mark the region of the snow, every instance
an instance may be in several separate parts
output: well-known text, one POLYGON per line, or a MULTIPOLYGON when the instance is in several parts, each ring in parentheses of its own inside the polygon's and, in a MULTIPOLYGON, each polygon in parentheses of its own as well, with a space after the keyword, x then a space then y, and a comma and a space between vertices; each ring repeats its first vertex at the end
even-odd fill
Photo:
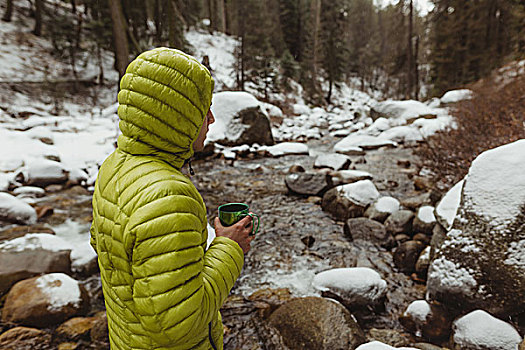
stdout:
POLYGON ((282 142, 284 143, 279 143, 272 146, 262 146, 258 149, 260 150, 269 152, 274 157, 293 154, 308 154, 308 146, 305 144, 297 142, 282 142))
POLYGON ((23 186, 17 188, 13 190, 13 194, 14 194, 19 197, 26 196, 35 196, 39 197, 45 195, 45 190, 39 187, 29 186, 23 186))
POLYGON ((432 206, 423 206, 418 209, 417 216, 419 220, 425 223, 432 223, 436 221, 436 219, 434 215, 434 207, 432 206))
POLYGON ((431 311, 430 304, 425 300, 416 300, 410 304, 406 310, 403 315, 405 316, 409 316, 413 319, 421 322, 425 322, 427 318, 431 313, 431 311))
POLYGON ((354 304, 365 305, 377 303, 386 293, 387 284, 375 270, 364 267, 356 267, 352 268, 338 268, 318 273, 313 280, 313 285, 317 290, 324 291, 330 291, 337 295, 341 296, 345 301, 354 304))
POLYGON ((62 239, 70 245, 71 255, 72 269, 77 270, 84 265, 96 257, 96 253, 90 244, 90 233, 89 231, 91 223, 81 223, 68 219, 65 222, 57 226, 52 226, 53 231, 56 233, 56 236, 62 239))
POLYGON ((345 164, 350 164, 350 159, 344 155, 331 153, 329 154, 323 154, 316 157, 314 164, 314 168, 330 168, 336 170, 342 169, 345 164))
POLYGON ((400 207, 400 202, 395 198, 389 196, 385 196, 380 198, 374 204, 375 209, 380 212, 383 213, 389 213, 391 214, 398 211, 400 207))
POLYGON ((461 180, 452 187, 445 195, 441 200, 437 206, 435 212, 436 218, 445 229, 449 230, 451 229, 459 207, 461 198, 461 194, 464 182, 464 180, 461 180))
POLYGON ((520 213, 525 201, 525 176, 525 138, 506 145, 484 152, 473 161, 463 187, 463 205, 471 211, 482 217, 495 228, 507 225, 514 221, 520 213))
POLYGON ((440 99, 442 103, 453 103, 468 99, 471 99, 473 95, 472 91, 468 89, 457 89, 459 90, 454 90, 446 92, 440 99))
POLYGON ((0 251, 19 252, 30 250, 35 250, 40 249, 55 252, 66 250, 71 250, 72 246, 62 238, 52 234, 42 233, 31 233, 24 236, 0 243, 0 251))
POLYGON ((466 269, 453 262, 442 257, 439 257, 432 262, 429 271, 429 279, 434 281, 441 286, 441 290, 446 290, 451 293, 455 293, 463 292, 466 290, 473 291, 477 287, 477 283, 473 276, 472 277, 473 272, 466 269))
POLYGON ((361 345, 356 348, 356 350, 408 350, 419 350, 416 348, 408 347, 404 347, 396 348, 378 341, 373 341, 361 345))
POLYGON ((453 324, 453 338, 455 343, 462 347, 497 350, 517 350, 518 346, 522 339, 518 332, 509 324, 492 316, 488 313, 482 310, 476 310, 456 320, 453 324))
POLYGON ((42 249, 51 251, 70 250, 72 266, 74 271, 96 257, 96 253, 90 245, 89 224, 82 224, 68 219, 63 224, 52 227, 56 235, 41 233, 32 233, 4 242, 0 244, 0 250, 18 252, 28 250, 42 249))
POLYGON ((0 171, 0 192, 7 191, 9 187, 9 186, 14 180, 15 174, 13 173, 1 173, 0 171))
POLYGON ((369 135, 365 134, 351 134, 342 140, 337 143, 334 147, 334 152, 344 153, 355 150, 355 147, 359 147, 363 149, 367 149, 378 148, 384 146, 396 146, 397 144, 390 140, 379 137, 369 135))
POLYGON ((508 249, 507 253, 507 257, 504 261, 505 264, 517 267, 523 269, 525 268, 525 239, 518 242, 511 242, 508 249))
POLYGON ((216 32, 211 35, 208 32, 196 30, 191 30, 185 33, 185 38, 194 48, 193 54, 197 60, 201 61, 206 54, 209 58, 212 75, 215 81, 215 91, 220 91, 235 87, 236 83, 235 77, 232 73, 236 60, 234 54, 235 47, 239 44, 235 38, 222 33, 216 32))
POLYGON ((357 182, 349 184, 338 186, 340 193, 351 201, 361 206, 365 206, 375 201, 380 195, 372 181, 368 180, 362 180, 357 182))
POLYGON ((79 285, 77 281, 65 274, 61 273, 53 273, 44 275, 36 279, 35 284, 47 298, 49 302, 48 310, 53 311, 57 311, 68 305, 72 305, 76 307, 80 306, 81 300, 81 293, 79 285))
POLYGON ((8 218, 12 219, 8 221, 14 220, 28 224, 32 224, 36 223, 37 219, 37 215, 35 209, 28 204, 17 198, 9 194, 4 192, 0 192, 0 217, 8 218))

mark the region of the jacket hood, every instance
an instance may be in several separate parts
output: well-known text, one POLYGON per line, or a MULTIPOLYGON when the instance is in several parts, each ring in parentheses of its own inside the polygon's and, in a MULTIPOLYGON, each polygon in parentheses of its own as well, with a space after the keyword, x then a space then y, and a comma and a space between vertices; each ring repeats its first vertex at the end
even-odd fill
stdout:
POLYGON ((190 158, 193 154, 193 143, 197 137, 211 103, 214 82, 209 71, 193 57, 175 49, 165 48, 157 48, 143 53, 130 63, 126 70, 126 74, 122 77, 118 97, 119 106, 118 113, 120 119, 119 126, 122 133, 118 139, 118 148, 130 154, 157 156, 168 162, 177 168, 181 168, 185 160, 190 158))

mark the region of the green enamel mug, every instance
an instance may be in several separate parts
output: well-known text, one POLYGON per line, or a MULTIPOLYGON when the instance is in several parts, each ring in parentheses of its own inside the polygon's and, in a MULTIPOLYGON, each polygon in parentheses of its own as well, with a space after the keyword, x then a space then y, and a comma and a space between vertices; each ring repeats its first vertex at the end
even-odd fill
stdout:
POLYGON ((255 235, 258 231, 260 222, 259 215, 249 212, 249 206, 244 203, 228 203, 221 205, 218 209, 219 217, 221 224, 225 227, 230 226, 241 220, 243 218, 247 216, 252 217, 252 230, 251 235, 255 235), (257 223, 255 226, 255 217, 257 219, 257 223))

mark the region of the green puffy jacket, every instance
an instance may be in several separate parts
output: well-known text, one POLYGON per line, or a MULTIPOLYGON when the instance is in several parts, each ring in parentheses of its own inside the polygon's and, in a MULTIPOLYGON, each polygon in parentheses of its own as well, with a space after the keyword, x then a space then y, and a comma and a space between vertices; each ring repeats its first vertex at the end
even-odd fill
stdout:
POLYGON ((222 349, 223 331, 219 310, 242 269, 244 254, 237 243, 225 237, 217 237, 206 251, 207 233, 206 208, 200 195, 189 179, 180 172, 181 165, 193 154, 192 145, 198 134, 211 103, 213 80, 209 72, 192 57, 174 49, 158 48, 142 54, 130 64, 122 80, 118 97, 121 135, 118 140, 118 147, 105 161, 100 169, 93 198, 93 221, 91 229, 91 243, 97 253, 107 313, 111 349, 212 349, 211 338, 217 349, 222 349))

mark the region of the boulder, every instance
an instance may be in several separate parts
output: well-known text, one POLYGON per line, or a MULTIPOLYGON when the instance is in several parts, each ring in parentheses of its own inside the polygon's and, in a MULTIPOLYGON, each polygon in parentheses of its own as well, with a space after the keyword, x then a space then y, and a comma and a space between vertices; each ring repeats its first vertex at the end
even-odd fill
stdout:
POLYGON ((12 287, 7 296, 2 312, 2 321, 23 325, 43 328, 58 324, 69 318, 82 314, 86 311, 89 303, 87 291, 78 282, 67 275, 62 273, 52 273, 24 280, 19 282, 12 287))
POLYGON ((468 314, 457 319, 453 324, 451 342, 454 350, 516 350, 522 341, 522 338, 513 326, 501 320, 494 317, 488 313, 482 310, 476 310, 468 314))
POLYGON ((0 295, 5 294, 13 285, 19 281, 46 273, 58 272, 71 273, 71 268, 70 249, 64 245, 64 241, 56 236, 48 234, 28 234, 22 237, 0 243, 0 295))
POLYGON ((523 313, 525 309, 525 235, 525 181, 523 175, 525 171, 525 139, 484 152, 474 160, 465 179, 461 196, 461 203, 452 228, 447 235, 429 268, 427 287, 430 300, 437 300, 448 306, 467 311, 475 309, 481 309, 502 318, 523 313))
POLYGON ((76 341, 82 339, 89 338, 90 333, 93 328, 97 322, 97 317, 75 317, 68 320, 59 326, 55 331, 55 335, 59 338, 65 340, 71 340, 76 341))
POLYGON ((207 140, 215 142, 227 146, 236 146, 246 144, 273 145, 274 141, 271 129, 270 120, 265 110, 261 107, 261 103, 252 95, 246 92, 232 91, 226 91, 214 94, 211 108, 215 116, 215 123, 211 124, 209 130, 207 140))
POLYGON ((324 174, 316 173, 294 173, 290 174, 285 177, 285 182, 286 186, 291 193, 307 196, 322 196, 329 188, 333 187, 332 182, 330 177, 324 174))
POLYGON ((426 205, 432 205, 434 198, 433 199, 434 196, 432 192, 426 192, 419 195, 405 198, 401 200, 401 205, 407 209, 416 210, 420 207, 426 205))
POLYGON ((373 243, 373 244, 387 248, 391 248, 393 246, 394 242, 392 235, 388 234, 383 224, 367 218, 353 218, 346 221, 344 227, 344 234, 352 241, 361 240, 373 243))
POLYGON ((93 326, 90 331, 90 337, 93 342, 109 343, 108 325, 107 321, 107 317, 105 312, 99 312, 95 317, 95 321, 93 326))
POLYGON ((419 338, 434 342, 439 342, 447 339, 450 333, 452 318, 444 308, 438 305, 430 304, 424 300, 418 300, 411 303, 403 314, 400 316, 399 320, 403 327, 419 338))
POLYGON ((287 347, 291 350, 316 349, 317 350, 333 350, 354 349, 365 341, 365 336, 360 327, 349 312, 340 304, 334 301, 322 298, 312 297, 307 297, 290 301, 277 309, 270 317, 270 324, 277 329, 278 329, 287 347))
POLYGON ((365 267, 356 267, 352 268, 337 268, 317 273, 312 282, 314 288, 322 292, 324 296, 333 297, 340 301, 350 310, 357 310, 375 306, 383 303, 387 290, 387 284, 375 270, 365 267))
POLYGON ((433 261, 436 254, 445 240, 447 232, 448 231, 439 224, 439 223, 434 226, 430 243, 430 260, 433 261))
POLYGON ((37 220, 37 214, 34 208, 20 199, 17 198, 9 194, 4 192, 0 192, 0 222, 6 222, 25 225, 31 224, 35 224, 37 220))
POLYGON ((388 216, 393 213, 399 211, 400 204, 398 200, 394 198, 389 196, 385 196, 380 198, 375 202, 365 211, 364 216, 377 221, 384 223, 388 216))
POLYGON ((371 108, 371 117, 376 120, 382 117, 390 120, 392 125, 400 125, 409 123, 421 117, 436 118, 437 114, 435 110, 418 101, 412 100, 395 101, 391 100, 387 100, 378 103, 371 108))
POLYGON ((25 327, 14 327, 0 335, 0 349, 7 350, 46 350, 51 348, 51 342, 52 338, 50 334, 38 329, 25 327))
POLYGON ((416 233, 420 233, 431 234, 433 229, 436 222, 436 219, 434 215, 434 207, 428 205, 420 207, 414 219, 413 224, 413 231, 416 233))
POLYGON ((404 233, 410 235, 412 234, 412 224, 414 216, 413 212, 409 210, 400 210, 395 212, 388 217, 385 222, 385 226, 388 232, 393 235, 404 233))
POLYGON ((268 154, 274 157, 288 155, 309 154, 309 149, 307 145, 303 143, 295 142, 283 142, 270 146, 261 146, 259 149, 260 152, 263 152, 263 154, 268 154))
POLYGON ((412 240, 401 243, 401 245, 395 249, 394 254, 394 262, 397 268, 402 272, 406 273, 410 273, 415 272, 416 264, 425 246, 422 242, 413 240, 412 240))
POLYGON ((331 153, 329 154, 324 154, 317 156, 314 162, 314 168, 329 168, 333 170, 343 170, 348 169, 351 163, 351 159, 344 155, 335 153, 331 153))
POLYGON ((362 216, 367 206, 379 197, 379 193, 373 183, 369 180, 363 180, 354 183, 338 186, 331 189, 323 196, 322 204, 322 209, 332 214, 336 219, 341 220, 362 216))

